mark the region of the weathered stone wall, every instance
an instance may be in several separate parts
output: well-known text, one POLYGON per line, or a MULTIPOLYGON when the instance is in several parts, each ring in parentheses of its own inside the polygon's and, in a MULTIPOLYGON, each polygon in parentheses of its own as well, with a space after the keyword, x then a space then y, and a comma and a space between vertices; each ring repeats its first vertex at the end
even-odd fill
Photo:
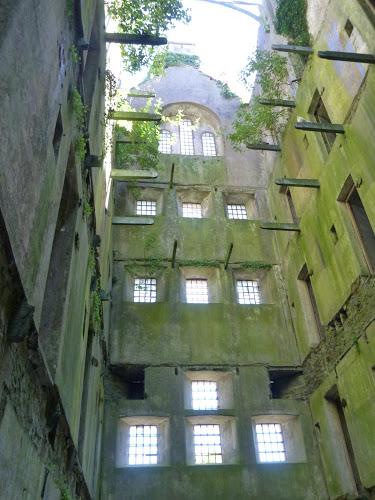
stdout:
POLYGON ((104 399, 102 374, 105 364, 109 304, 102 305, 97 292, 101 289, 108 291, 111 283, 108 256, 111 252, 110 221, 104 210, 106 190, 103 168, 88 169, 84 157, 77 147, 77 140, 86 141, 82 134, 87 134, 86 152, 99 157, 103 154, 103 129, 105 69, 104 8, 102 1, 52 2, 41 1, 12 2, 7 8, 7 21, 2 27, 0 46, 1 65, 0 74, 0 127, 1 131, 0 192, 1 283, 0 290, 0 497, 6 500, 24 498, 94 498, 98 488, 104 399), (77 45, 81 36, 92 42, 88 51, 79 52, 77 45), (80 93, 83 106, 72 98, 80 93), (83 111, 83 125, 81 131, 78 118, 83 111))

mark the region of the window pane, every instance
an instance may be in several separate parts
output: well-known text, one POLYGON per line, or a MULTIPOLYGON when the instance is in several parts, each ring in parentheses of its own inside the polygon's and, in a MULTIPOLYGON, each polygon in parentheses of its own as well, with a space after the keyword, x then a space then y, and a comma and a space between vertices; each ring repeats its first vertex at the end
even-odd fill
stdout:
POLYGON ((186 298, 188 303, 208 303, 208 287, 207 280, 203 279, 191 279, 186 281, 186 298))
POLYGON ((217 383, 213 381, 192 381, 192 406, 194 410, 213 410, 218 408, 218 402, 217 383))
POLYGON ((227 206, 227 210, 228 218, 231 219, 247 219, 247 213, 245 205, 239 204, 228 204, 227 206))
POLYGON ((202 209, 201 204, 195 203, 183 203, 182 207, 183 217, 194 218, 202 218, 202 209))
POLYGON ((217 155, 214 134, 207 132, 202 134, 202 143, 203 155, 206 156, 215 156, 217 155))
POLYGON ((156 203, 155 201, 137 200, 136 207, 136 215, 156 215, 156 203))
POLYGON ((165 130, 161 130, 160 134, 159 145, 159 152, 162 153, 166 154, 170 154, 172 149, 171 138, 171 134, 169 131, 165 130))
POLYGON ((237 280, 237 292, 238 300, 239 304, 260 304, 260 296, 259 285, 258 281, 254 280, 237 280))
POLYGON ((277 423, 275 424, 256 424, 255 428, 256 432, 258 453, 259 455, 259 461, 264 463, 271 462, 286 462, 286 456, 282 432, 281 425, 277 423))
POLYGON ((186 155, 194 155, 194 150, 193 135, 192 124, 190 120, 183 120, 180 125, 180 140, 181 154, 186 155))
POLYGON ((217 464, 222 463, 222 456, 220 432, 220 425, 193 425, 194 440, 195 460, 195 464, 217 464))
POLYGON ((157 443, 153 446, 149 445, 151 440, 155 435, 157 438, 157 426, 151 425, 138 425, 129 427, 129 436, 128 459, 129 465, 146 465, 157 464, 158 455, 157 454, 157 443))
POLYGON ((134 302, 151 303, 156 302, 156 279, 148 278, 136 278, 134 281, 134 302))

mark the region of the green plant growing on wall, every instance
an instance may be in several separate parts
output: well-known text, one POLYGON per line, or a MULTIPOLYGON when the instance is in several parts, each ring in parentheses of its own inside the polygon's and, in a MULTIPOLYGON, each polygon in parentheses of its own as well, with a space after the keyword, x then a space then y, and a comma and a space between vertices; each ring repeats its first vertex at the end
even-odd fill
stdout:
POLYGON ((87 110, 78 91, 76 87, 71 90, 70 99, 72 109, 76 119, 77 131, 77 137, 75 141, 75 153, 82 163, 84 159, 86 154, 87 148, 86 141, 84 133, 85 132, 86 112, 87 110))
POLYGON ((96 327, 100 327, 102 319, 102 304, 100 295, 100 291, 96 290, 92 293, 92 317, 93 325, 96 327))
MULTIPOLYGON (((236 114, 233 125, 233 132, 228 136, 236 149, 240 149, 244 146, 266 142, 276 137, 281 131, 287 114, 287 110, 274 108, 260 104, 259 97, 255 97, 249 104, 244 104, 240 106, 236 114)), ((252 58, 250 58, 241 75, 242 79, 248 88, 252 90, 255 84, 259 85, 261 89, 261 97, 271 99, 281 99, 286 93, 286 83, 288 74, 286 58, 274 52, 257 50, 252 58), (254 80, 254 72, 256 75, 254 80)))
POLYGON ((221 91, 221 95, 226 99, 229 99, 237 97, 235 93, 231 91, 227 83, 226 83, 222 81, 218 80, 216 82, 221 91))
POLYGON ((298 45, 310 45, 311 42, 308 27, 306 15, 307 5, 306 0, 278 0, 276 14, 276 21, 275 26, 277 33, 286 36, 289 42, 298 45))
POLYGON ((90 217, 94 211, 94 209, 90 203, 85 199, 83 202, 83 215, 86 217, 90 217))
POLYGON ((70 57, 73 63, 80 63, 81 59, 79 52, 76 46, 75 45, 71 45, 69 49, 69 51, 70 57))
POLYGON ((95 251, 93 247, 90 247, 90 249, 88 257, 88 268, 92 271, 94 271, 96 266, 96 264, 95 251))
MULTIPOLYGON (((146 34, 159 36, 172 27, 176 21, 188 22, 190 18, 187 12, 183 7, 182 1, 178 0, 133 0, 130 2, 127 0, 113 0, 108 9, 109 14, 118 22, 120 31, 125 33, 136 34, 146 34)), ((122 53, 125 69, 132 73, 151 63, 153 57, 157 54, 159 49, 155 47, 135 45, 122 45, 122 53)))
POLYGON ((73 19, 74 15, 74 7, 73 0, 66 0, 66 14, 69 21, 69 23, 71 23, 73 19))
POLYGON ((201 62, 199 57, 195 55, 169 52, 168 49, 161 49, 154 57, 150 66, 148 74, 148 77, 154 77, 161 76, 165 74, 165 70, 169 67, 186 65, 191 66, 195 68, 199 68, 201 62))

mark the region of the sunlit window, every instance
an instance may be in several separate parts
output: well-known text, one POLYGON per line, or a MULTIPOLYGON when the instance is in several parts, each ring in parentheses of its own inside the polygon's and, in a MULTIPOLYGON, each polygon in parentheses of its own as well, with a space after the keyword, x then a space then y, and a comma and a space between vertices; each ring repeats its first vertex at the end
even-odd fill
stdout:
POLYGON ((136 203, 136 215, 156 215, 156 201, 138 200, 136 203))
POLYGON ((192 381, 192 408, 195 410, 214 410, 218 408, 218 400, 217 383, 214 381, 192 381))
POLYGON ((181 154, 186 155, 194 155, 194 148, 193 135, 192 122, 189 120, 182 120, 180 124, 180 142, 181 154))
POLYGON ((209 132, 206 132, 202 134, 202 143, 203 155, 206 156, 216 156, 217 154, 214 134, 213 134, 209 132))
POLYGON ((247 213, 245 205, 241 204, 228 204, 227 207, 227 214, 229 219, 247 219, 247 213))
POLYGON ((158 427, 155 425, 131 425, 129 428, 129 441, 128 454, 129 452, 128 461, 129 465, 155 465, 158 461, 158 427))
POLYGON ((206 279, 187 279, 186 282, 186 297, 187 303, 208 303, 208 284, 206 279))
POLYGON ((170 131, 165 130, 161 130, 160 132, 159 145, 159 152, 162 153, 166 154, 170 154, 172 150, 171 135, 170 131))
POLYGON ((260 297, 259 284, 257 280, 237 280, 237 292, 238 300, 239 304, 260 304, 260 297))
POLYGON ((282 425, 277 423, 273 424, 270 423, 266 424, 256 424, 255 428, 256 432, 258 454, 259 456, 259 461, 263 463, 270 462, 286 462, 286 457, 285 450, 281 426, 282 425))
POLYGON ((194 435, 194 442, 195 464, 222 464, 222 454, 220 430, 220 426, 216 424, 212 425, 194 425, 193 429, 194 435))
POLYGON ((151 303, 156 302, 156 279, 152 278, 136 278, 134 281, 134 302, 141 303, 151 303))
POLYGON ((192 218, 202 218, 202 207, 200 203, 183 203, 182 207, 182 211, 183 217, 192 218))

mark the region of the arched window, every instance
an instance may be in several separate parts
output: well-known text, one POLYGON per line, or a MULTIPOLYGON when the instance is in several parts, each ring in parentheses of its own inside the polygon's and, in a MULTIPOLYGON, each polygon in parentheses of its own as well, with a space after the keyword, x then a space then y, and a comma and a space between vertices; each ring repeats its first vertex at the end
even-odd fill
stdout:
POLYGON ((192 122, 189 120, 182 120, 180 127, 180 145, 181 151, 180 151, 182 155, 194 155, 194 146, 193 137, 192 122))
POLYGON ((216 156, 217 154, 215 140, 214 134, 209 132, 204 132, 202 135, 202 143, 203 155, 206 156, 216 156))
POLYGON ((166 154, 170 154, 172 150, 171 137, 171 133, 167 130, 161 130, 160 132, 159 147, 159 152, 162 153, 166 154))

